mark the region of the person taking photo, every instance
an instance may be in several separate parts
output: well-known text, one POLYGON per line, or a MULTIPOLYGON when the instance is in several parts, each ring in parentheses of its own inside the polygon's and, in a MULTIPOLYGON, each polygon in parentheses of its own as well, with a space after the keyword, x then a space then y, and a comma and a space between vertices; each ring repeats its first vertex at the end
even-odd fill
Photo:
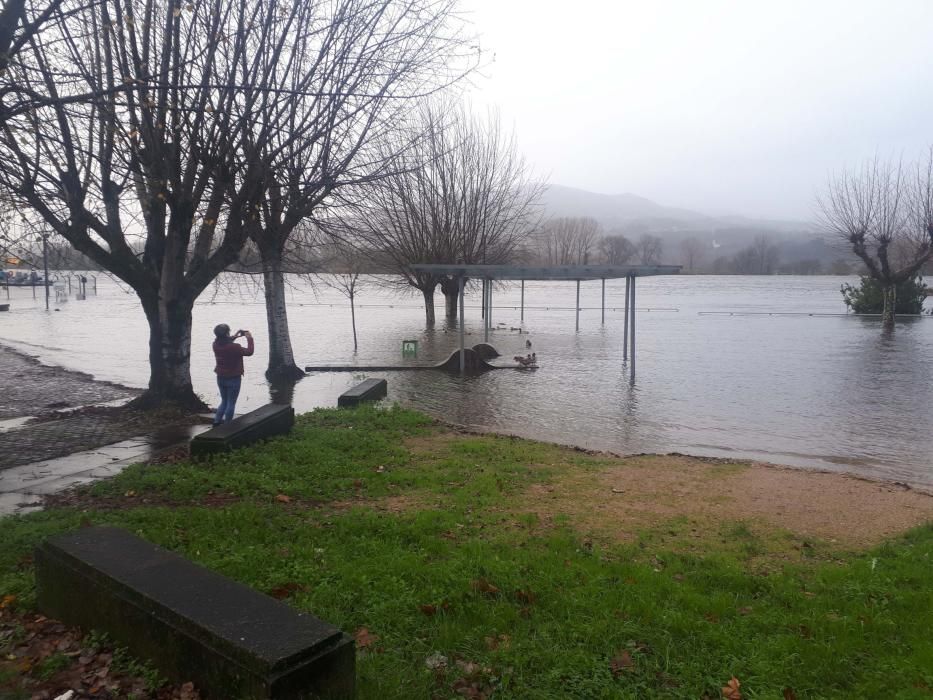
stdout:
POLYGON ((233 419, 236 403, 240 390, 244 368, 243 357, 252 356, 254 352, 254 344, 252 334, 247 330, 240 330, 231 336, 228 324, 219 324, 214 329, 215 339, 213 346, 216 362, 215 369, 221 400, 214 417, 213 425, 218 426, 233 419), (246 337, 246 348, 234 341, 239 337, 246 337))

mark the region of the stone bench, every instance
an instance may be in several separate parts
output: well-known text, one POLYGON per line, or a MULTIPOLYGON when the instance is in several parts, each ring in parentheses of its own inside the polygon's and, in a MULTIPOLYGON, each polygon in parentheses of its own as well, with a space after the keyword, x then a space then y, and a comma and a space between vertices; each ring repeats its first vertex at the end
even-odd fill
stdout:
POLYGON ((345 392, 338 399, 338 407, 354 407, 365 401, 375 401, 383 398, 387 396, 387 381, 384 379, 377 379, 373 378, 364 381, 345 392))
POLYGON ((267 405, 197 435, 191 442, 191 457, 197 457, 226 452, 275 436, 288 433, 294 425, 295 412, 291 406, 272 404, 267 405))
POLYGON ((253 699, 300 700, 353 698, 355 693, 355 652, 353 640, 333 626, 115 527, 91 527, 50 538, 35 549, 38 608, 42 613, 72 626, 103 631, 141 658, 149 660, 165 675, 176 682, 194 682, 205 698, 227 700, 253 699))

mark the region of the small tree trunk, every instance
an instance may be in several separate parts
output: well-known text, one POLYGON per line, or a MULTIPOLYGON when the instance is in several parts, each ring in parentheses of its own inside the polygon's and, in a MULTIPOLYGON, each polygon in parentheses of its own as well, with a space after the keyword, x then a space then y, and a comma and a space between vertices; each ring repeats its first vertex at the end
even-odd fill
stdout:
POLYGON ((890 331, 894 329, 895 325, 896 293, 896 284, 891 283, 883 286, 883 306, 882 325, 883 329, 890 331))
POLYGON ((150 328, 149 347, 150 381, 147 390, 130 404, 136 408, 149 409, 169 404, 174 404, 188 410, 204 411, 208 408, 194 392, 190 372, 190 361, 192 330, 192 303, 176 300, 168 302, 161 301, 154 295, 139 295, 150 328))
POLYGON ((351 319, 353 334, 354 350, 356 354, 358 347, 356 326, 355 323, 355 295, 352 290, 349 295, 351 307, 351 319))
POLYGON ((282 262, 282 250, 275 246, 264 246, 260 248, 262 262, 269 343, 269 356, 266 376, 271 379, 283 380, 300 378, 305 375, 296 365, 290 338, 285 295, 285 286, 282 262))
POLYGON ((458 316, 459 296, 459 282, 457 278, 446 278, 441 281, 441 288, 445 298, 445 315, 448 320, 456 320, 458 316))
POLYGON ((431 286, 430 288, 425 288, 421 290, 424 298, 426 321, 426 325, 429 327, 434 327, 436 320, 435 314, 434 299, 435 287, 431 286))

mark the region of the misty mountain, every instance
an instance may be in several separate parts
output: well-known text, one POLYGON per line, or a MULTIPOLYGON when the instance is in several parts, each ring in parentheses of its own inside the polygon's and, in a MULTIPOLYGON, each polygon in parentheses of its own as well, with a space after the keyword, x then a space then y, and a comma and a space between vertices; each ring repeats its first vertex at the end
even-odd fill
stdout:
POLYGON ((704 230, 708 231, 741 229, 812 235, 815 231, 813 224, 807 222, 759 219, 734 215, 714 216, 687 209, 663 205, 646 198, 629 193, 610 195, 550 183, 543 194, 542 203, 548 217, 574 217, 587 216, 597 219, 606 229, 634 227, 659 235, 687 230, 693 231, 704 230))
POLYGON ((777 248, 779 264, 790 270, 799 262, 819 262, 819 267, 827 268, 841 259, 853 263, 854 259, 845 246, 823 235, 813 223, 802 221, 760 219, 733 215, 710 215, 687 209, 663 205, 646 198, 631 194, 608 195, 551 183, 543 193, 542 202, 546 218, 571 217, 591 217, 600 222, 604 233, 621 233, 633 240, 644 234, 659 236, 664 243, 664 262, 680 263, 682 242, 688 239, 697 239, 704 245, 704 267, 713 268, 718 261, 722 267, 727 260, 749 246, 756 239, 764 237, 777 248))

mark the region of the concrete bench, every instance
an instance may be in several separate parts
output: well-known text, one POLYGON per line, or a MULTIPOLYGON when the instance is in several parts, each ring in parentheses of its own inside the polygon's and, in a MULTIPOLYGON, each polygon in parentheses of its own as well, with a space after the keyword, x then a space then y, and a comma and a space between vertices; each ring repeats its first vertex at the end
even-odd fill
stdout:
POLYGON ((176 682, 194 682, 205 698, 228 700, 251 698, 297 700, 353 698, 355 691, 355 652, 353 640, 333 626, 115 527, 90 527, 48 539, 35 550, 38 607, 43 614, 87 630, 102 630, 141 658, 150 660, 161 672, 176 682))
POLYGON ((191 442, 191 457, 198 457, 230 451, 274 436, 288 433, 294 425, 295 412, 291 406, 269 404, 228 422, 197 435, 191 442))
POLYGON ((356 406, 365 401, 374 401, 386 397, 387 393, 387 381, 384 379, 377 379, 373 378, 364 381, 345 392, 338 399, 338 407, 351 407, 356 406))

